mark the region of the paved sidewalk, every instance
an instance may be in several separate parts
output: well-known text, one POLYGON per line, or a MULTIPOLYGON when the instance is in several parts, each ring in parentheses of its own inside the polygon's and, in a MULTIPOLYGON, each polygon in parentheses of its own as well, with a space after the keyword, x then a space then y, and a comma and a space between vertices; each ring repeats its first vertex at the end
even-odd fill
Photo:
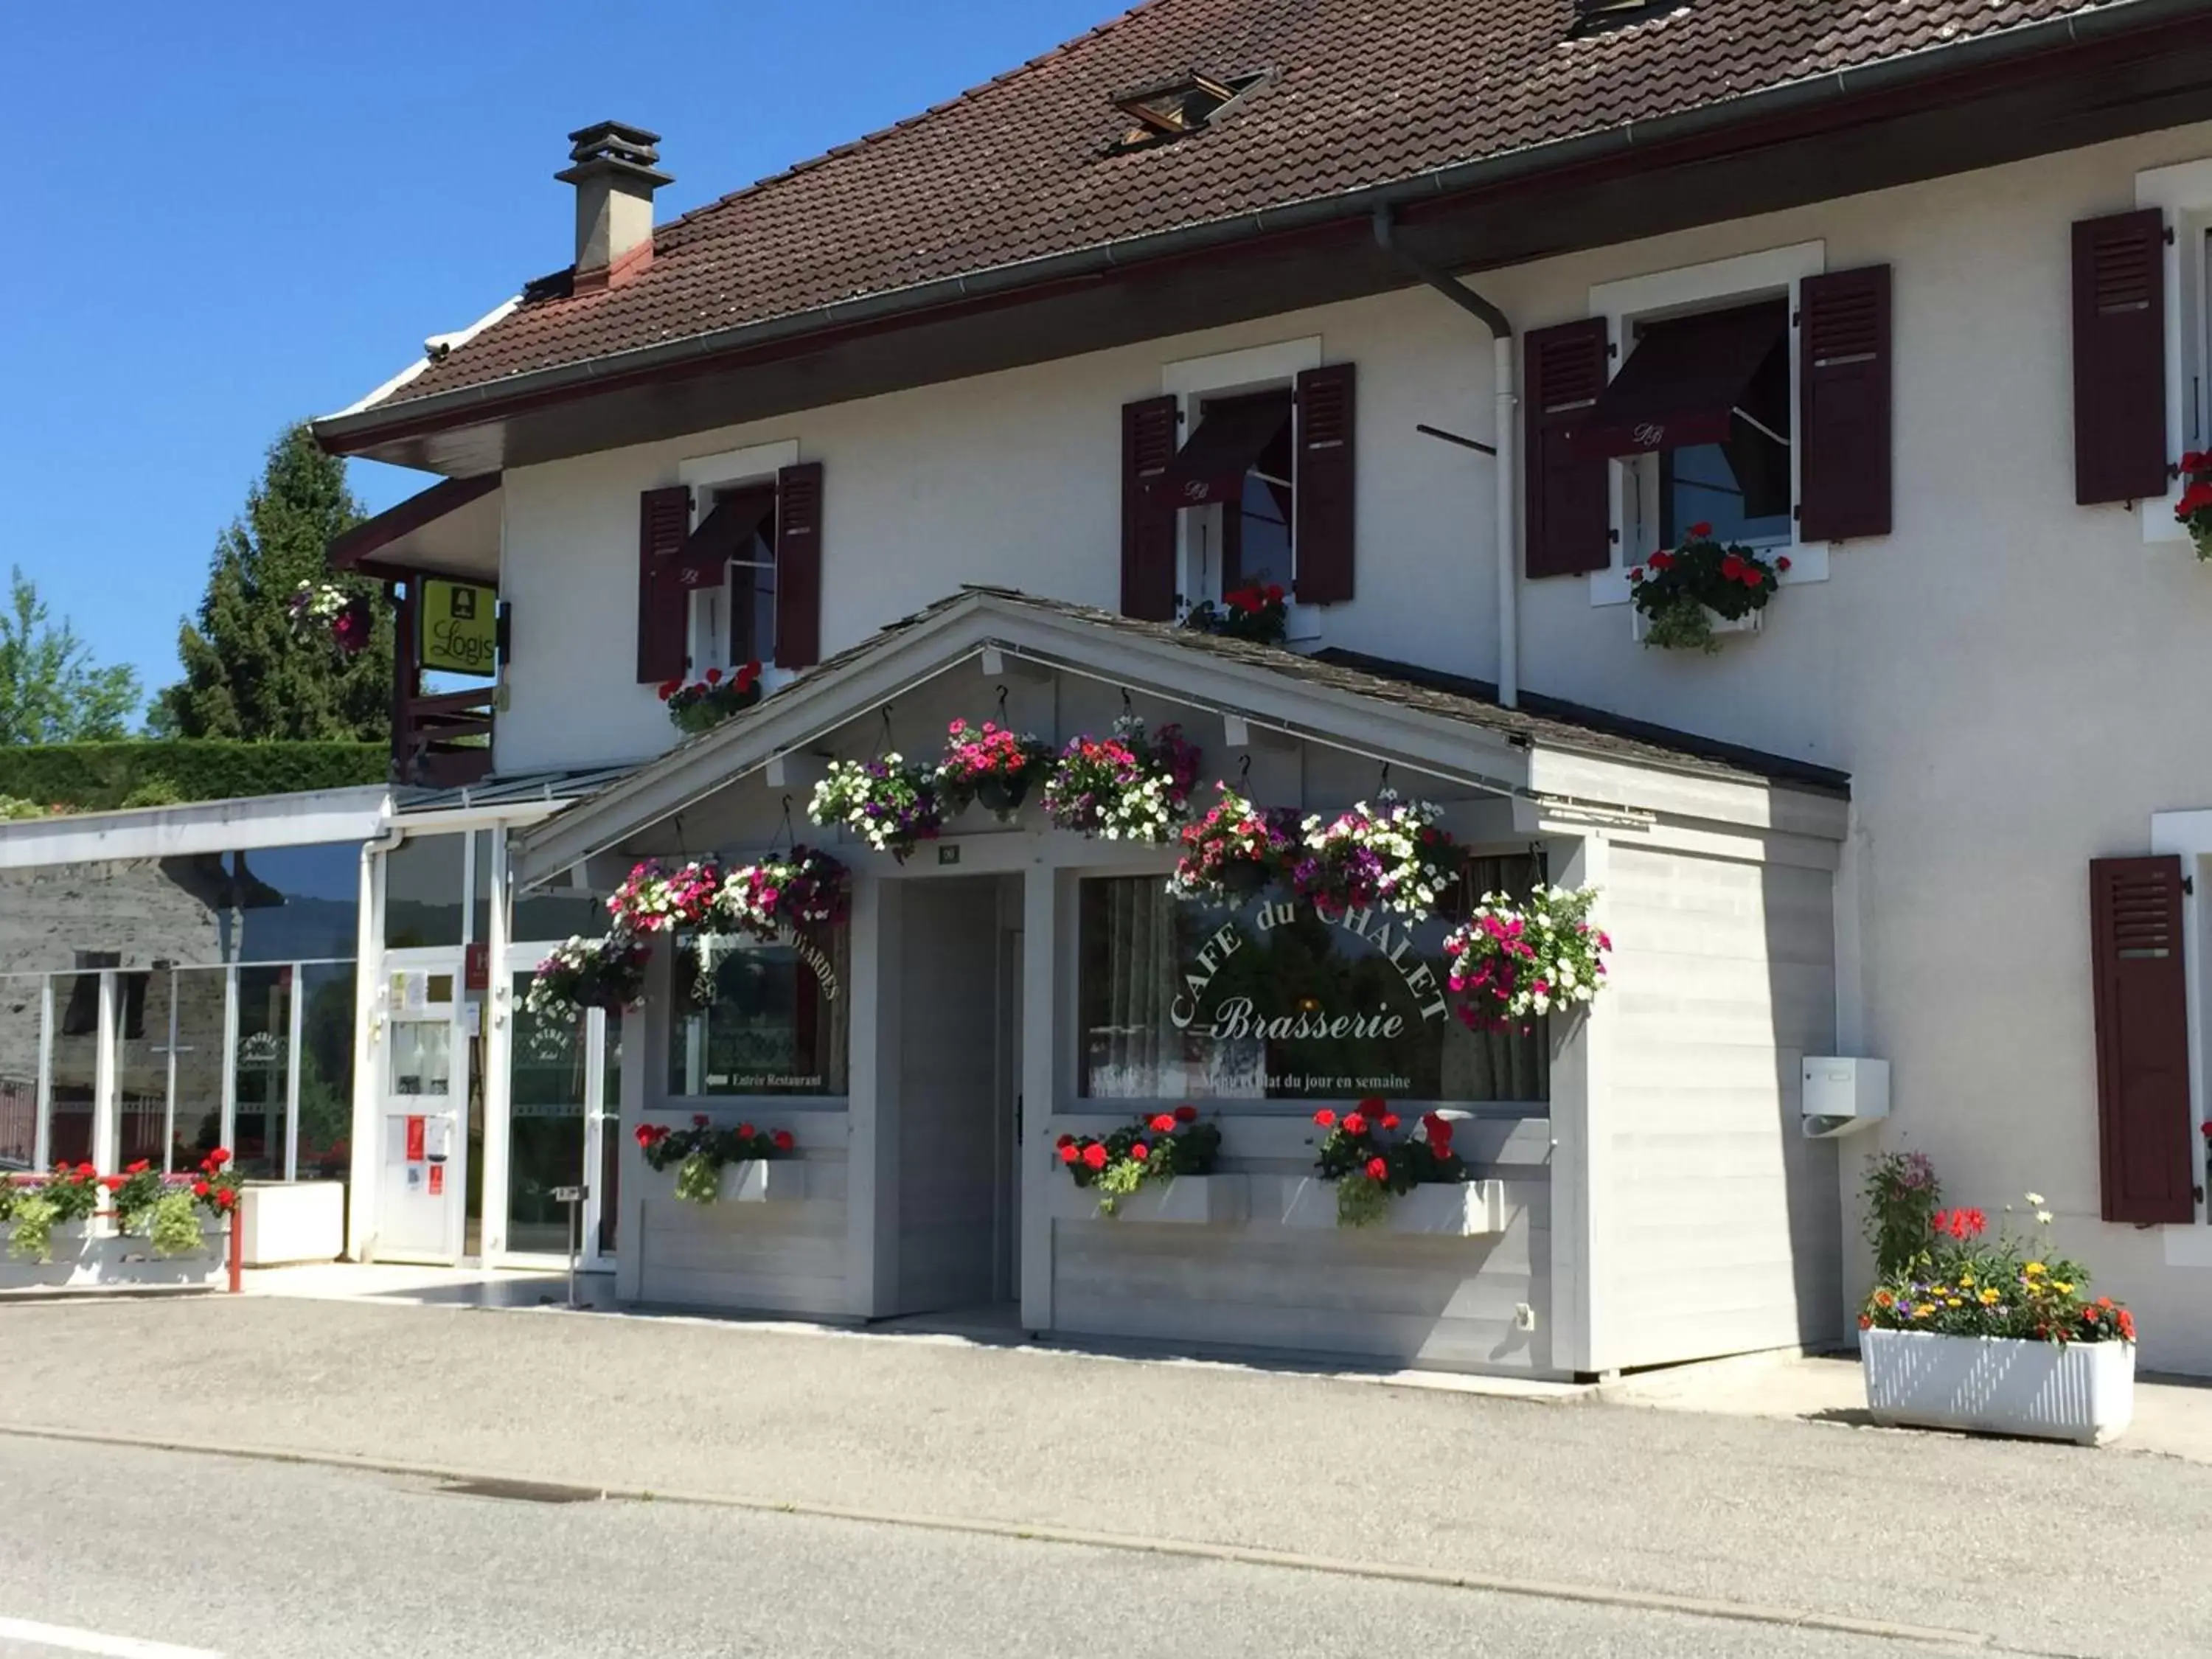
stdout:
MULTIPOLYGON (((1867 1427, 1871 1425, 1859 1362, 1852 1356, 1761 1356, 1678 1367, 1632 1377, 1600 1388, 1596 1397, 1605 1404, 1867 1427)), ((2148 1454, 2212 1465, 2212 1385, 2192 1378, 2137 1378, 2133 1424, 2107 1455, 2148 1454)))
POLYGON ((210 1297, 8 1308, 0 1428, 42 1425, 185 1443, 278 1448, 569 1482, 1237 1545, 1416 1567, 1727 1601, 1966 1630, 2042 1653, 2161 1656, 2212 1652, 2212 1577, 2196 1569, 2212 1525, 2212 1474, 2172 1460, 1720 1415, 1527 1402, 1202 1365, 1124 1361, 953 1342, 792 1334, 705 1322, 256 1297, 210 1297))

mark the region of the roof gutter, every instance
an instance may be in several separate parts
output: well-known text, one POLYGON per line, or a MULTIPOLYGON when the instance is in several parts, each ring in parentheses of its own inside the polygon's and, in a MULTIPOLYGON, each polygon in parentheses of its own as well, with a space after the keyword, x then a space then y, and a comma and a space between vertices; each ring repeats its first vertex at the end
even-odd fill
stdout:
POLYGON ((890 290, 721 331, 522 374, 403 402, 331 416, 312 423, 319 443, 337 453, 377 441, 491 418, 510 403, 577 392, 647 373, 841 328, 883 322, 947 305, 1051 283, 1105 275, 1125 266, 1218 247, 1265 235, 1316 228, 1707 135, 1761 119, 1830 105, 2067 46, 2086 44, 2205 14, 2204 0, 2111 0, 2094 9, 1984 34, 1637 123, 1431 170, 1411 178, 890 290))

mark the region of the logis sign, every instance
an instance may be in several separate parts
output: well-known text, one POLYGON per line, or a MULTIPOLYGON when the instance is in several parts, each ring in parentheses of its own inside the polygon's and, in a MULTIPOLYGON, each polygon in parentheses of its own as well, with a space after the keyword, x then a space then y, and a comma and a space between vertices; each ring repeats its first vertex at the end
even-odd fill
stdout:
MULTIPOLYGON (((1407 1035, 1407 1014, 1383 1006, 1369 1012, 1350 1012, 1310 1006, 1279 1015, 1261 1012, 1249 996, 1232 995, 1208 1011, 1206 993, 1217 976, 1249 941, 1233 921, 1224 924, 1201 946, 1184 971, 1182 988, 1170 1004, 1170 1020, 1178 1031, 1196 1029, 1216 1040, 1388 1040, 1407 1035)), ((1325 925, 1339 927, 1364 940, 1397 970, 1414 1014, 1421 1023, 1444 1021, 1449 1012, 1444 988, 1431 966, 1413 953, 1411 929, 1387 915, 1363 908, 1333 915, 1314 909, 1313 914, 1325 925)), ((1263 933, 1297 920, 1299 907, 1286 901, 1262 904, 1253 924, 1263 933)))

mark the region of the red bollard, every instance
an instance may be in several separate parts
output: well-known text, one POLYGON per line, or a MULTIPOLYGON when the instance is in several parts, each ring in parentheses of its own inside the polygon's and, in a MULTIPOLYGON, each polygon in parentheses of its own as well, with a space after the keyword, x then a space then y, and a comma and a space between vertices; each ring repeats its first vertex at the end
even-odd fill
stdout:
POLYGON ((229 1215, 228 1244, 228 1293, 237 1294, 242 1291, 242 1217, 238 1207, 234 1206, 229 1215))

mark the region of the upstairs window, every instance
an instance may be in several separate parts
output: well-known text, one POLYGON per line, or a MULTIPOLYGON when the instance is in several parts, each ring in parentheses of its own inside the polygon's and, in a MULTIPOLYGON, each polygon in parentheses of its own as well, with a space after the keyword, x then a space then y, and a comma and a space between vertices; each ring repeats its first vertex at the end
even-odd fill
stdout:
POLYGON ((774 485, 750 485, 716 491, 705 516, 685 544, 679 576, 691 594, 687 670, 696 677, 710 668, 729 669, 748 662, 770 663, 775 659, 776 577, 775 520, 778 498, 774 485))
POLYGON ((1656 528, 1655 546, 1678 546, 1690 524, 1710 523, 1717 540, 1756 546, 1785 545, 1792 540, 1791 417, 1789 310, 1785 301, 1777 300, 1638 324, 1627 361, 1598 398, 1577 441, 1583 453, 1626 463, 1627 514, 1640 526, 1656 528))
POLYGON ((1179 598, 1184 611, 1249 586, 1279 586, 1287 592, 1293 583, 1292 548, 1295 501, 1291 392, 1287 387, 1251 394, 1202 400, 1196 429, 1171 464, 1158 489, 1186 514, 1186 552, 1179 598))

